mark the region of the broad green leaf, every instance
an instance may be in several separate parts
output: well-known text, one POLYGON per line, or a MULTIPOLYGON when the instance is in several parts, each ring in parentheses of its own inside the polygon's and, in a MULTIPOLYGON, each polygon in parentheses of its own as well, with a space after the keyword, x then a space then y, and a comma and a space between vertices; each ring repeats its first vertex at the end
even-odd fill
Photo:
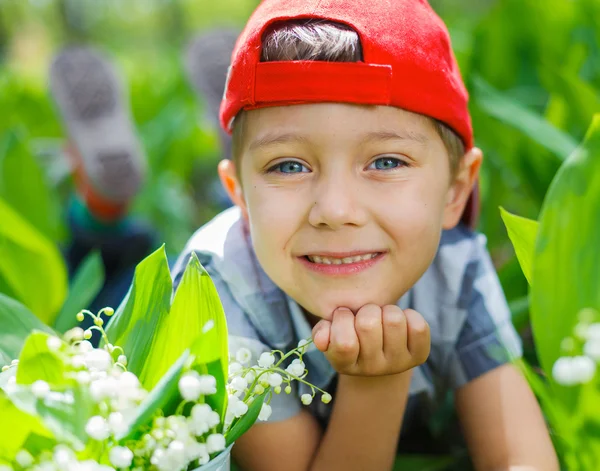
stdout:
POLYGON ((9 363, 14 359, 18 358, 27 337, 35 330, 45 331, 52 334, 52 330, 44 324, 24 306, 19 302, 0 293, 0 364, 4 365, 9 363))
POLYGON ((136 413, 127 430, 121 435, 116 437, 117 440, 124 441, 135 438, 140 434, 143 427, 151 422, 156 412, 161 409, 165 416, 172 412, 181 398, 178 388, 178 382, 182 371, 189 357, 189 352, 185 351, 180 357, 162 377, 161 379, 138 407, 136 413))
POLYGON ((6 132, 0 142, 0 197, 43 235, 53 241, 58 241, 62 239, 64 234, 64 228, 62 222, 60 203, 57 192, 52 189, 48 183, 41 167, 29 148, 25 132, 19 132, 13 129, 6 132))
POLYGON ((99 252, 92 252, 82 261, 71 283, 67 297, 56 319, 54 325, 57 331, 63 333, 77 325, 76 314, 82 309, 87 309, 93 300, 102 288, 104 281, 104 267, 101 256, 99 252))
POLYGON ((247 412, 240 418, 235 420, 232 426, 225 435, 226 439, 226 446, 228 446, 236 441, 241 436, 249 430, 256 421, 266 397, 269 392, 270 388, 268 388, 260 395, 255 397, 254 401, 250 405, 247 412))
POLYGON ((34 332, 27 338, 20 355, 16 378, 18 384, 25 385, 31 384, 38 380, 42 380, 52 385, 63 385, 67 381, 64 376, 65 369, 65 365, 60 355, 49 349, 47 342, 52 335, 44 332, 34 332))
POLYGON ((221 360, 224 376, 227 370, 228 347, 227 330, 225 315, 216 289, 206 270, 202 267, 194 252, 189 260, 168 315, 155 325, 156 332, 151 350, 140 375, 140 380, 146 388, 151 389, 184 351, 190 347, 200 337, 192 353, 197 356, 199 362, 208 363, 221 360), (203 329, 208 323, 215 325, 202 335, 203 329))
POLYGON ((0 261, 0 287, 7 286, 10 290, 11 295, 24 304, 46 324, 51 325, 66 296, 67 288, 67 271, 62 257, 56 246, 39 232, 8 205, 0 199, 0 261))
POLYGON ((541 116, 529 110, 508 96, 496 90, 480 77, 474 77, 472 81, 474 98, 478 105, 490 115, 509 125, 514 127, 530 138, 550 151, 561 160, 576 148, 577 142, 568 134, 556 128, 541 116))
POLYGON ((19 409, 1 389, 0 391, 0 464, 3 459, 10 461, 13 460, 17 452, 24 447, 25 443, 32 434, 36 434, 38 436, 49 437, 52 435, 43 425, 39 417, 27 413, 19 409))
MULTIPOLYGON (((133 283, 128 294, 108 324, 106 332, 110 342, 123 348, 128 358, 128 370, 139 376, 142 372, 150 354, 158 332, 158 328, 163 322, 169 311, 172 291, 172 282, 167 260, 163 246, 140 262, 136 268, 133 283)), ((150 389, 142 382, 147 389, 150 389)))
POLYGON ((408 455, 404 456, 400 455, 396 459, 394 464, 393 471, 406 471, 410 470, 429 471, 442 471, 448 469, 448 467, 456 461, 456 458, 452 456, 438 456, 416 455, 408 455))
POLYGON ((508 234, 513 246, 521 267, 530 286, 532 283, 532 268, 535 245, 538 229, 538 222, 512 214, 501 207, 500 209, 502 218, 507 229, 508 234))
MULTIPOLYGON (((596 115, 583 143, 566 161, 557 174, 547 194, 542 210, 533 268, 533 278, 535 282, 531 288, 531 317, 533 332, 541 365, 549 378, 554 363, 560 355, 560 345, 563 338, 571 333, 577 321, 577 313, 584 308, 600 309, 600 251, 597 246, 600 239, 600 221, 598 217, 600 210, 600 115, 596 115)), ((572 393, 559 389, 571 404, 574 399, 572 393)))

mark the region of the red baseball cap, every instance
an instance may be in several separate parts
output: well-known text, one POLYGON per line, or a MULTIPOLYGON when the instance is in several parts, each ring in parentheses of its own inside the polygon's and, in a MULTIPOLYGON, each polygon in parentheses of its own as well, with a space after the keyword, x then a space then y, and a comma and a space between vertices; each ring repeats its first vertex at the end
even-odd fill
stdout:
MULTIPOLYGON (((330 102, 393 106, 434 118, 446 124, 460 136, 467 150, 473 148, 473 132, 468 106, 468 96, 454 55, 446 26, 425 0, 263 0, 252 15, 236 43, 220 110, 221 125, 226 132, 231 133, 233 120, 240 111, 273 106, 282 106, 305 103, 330 102), (319 19, 345 24, 359 35, 364 61, 356 62, 290 61, 260 62, 263 34, 273 23, 301 19, 319 19)), ((474 226, 478 208, 477 191, 473 192, 462 219, 470 226, 474 226)))

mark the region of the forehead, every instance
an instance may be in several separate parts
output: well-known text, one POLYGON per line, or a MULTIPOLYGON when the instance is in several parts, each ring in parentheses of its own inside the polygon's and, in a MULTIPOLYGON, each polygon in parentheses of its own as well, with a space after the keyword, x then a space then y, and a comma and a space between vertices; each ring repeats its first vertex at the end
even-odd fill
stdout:
POLYGON ((319 103, 263 108, 245 112, 243 127, 244 149, 255 150, 266 146, 291 142, 329 142, 341 139, 345 142, 352 142, 402 140, 416 145, 425 146, 439 139, 431 119, 421 115, 403 110, 397 107, 335 103, 319 103))

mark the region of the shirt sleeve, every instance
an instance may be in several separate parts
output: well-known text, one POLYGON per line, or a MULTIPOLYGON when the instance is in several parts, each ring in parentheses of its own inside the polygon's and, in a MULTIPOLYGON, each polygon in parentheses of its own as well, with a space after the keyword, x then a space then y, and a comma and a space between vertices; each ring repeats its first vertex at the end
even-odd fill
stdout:
POLYGON ((522 356, 521 340, 512 323, 510 311, 499 280, 485 244, 485 238, 481 236, 476 238, 473 256, 466 268, 461 290, 461 302, 466 308, 466 316, 450 359, 449 369, 450 387, 458 388, 491 370, 522 356))

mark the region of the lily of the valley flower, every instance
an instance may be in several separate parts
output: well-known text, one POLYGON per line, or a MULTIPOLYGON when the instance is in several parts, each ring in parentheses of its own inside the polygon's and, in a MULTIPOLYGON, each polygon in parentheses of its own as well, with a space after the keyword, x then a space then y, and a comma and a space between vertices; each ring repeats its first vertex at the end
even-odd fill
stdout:
POLYGON ((206 444, 208 453, 216 453, 225 449, 226 442, 225 437, 221 434, 212 434, 207 437, 206 444))
POLYGON ((129 448, 122 446, 118 446, 111 449, 109 453, 109 460, 114 467, 119 468, 126 468, 130 467, 133 459, 133 452, 129 448))
POLYGON ((273 353, 269 352, 265 352, 260 355, 258 362, 258 365, 263 368, 268 368, 272 366, 274 364, 275 360, 273 353))
POLYGON ((33 383, 31 387, 32 388, 32 392, 35 397, 39 399, 42 399, 49 393, 50 389, 49 384, 42 380, 38 380, 33 383))
POLYGON ((302 394, 301 398, 301 402, 305 405, 309 405, 312 403, 313 397, 311 394, 302 394))
POLYGON ((96 440, 102 441, 107 439, 110 435, 110 429, 108 424, 104 418, 100 416, 94 416, 89 419, 86 425, 85 430, 88 435, 92 438, 96 440))
POLYGON ((262 407, 261 405, 261 410, 259 414, 258 419, 262 421, 267 421, 271 415, 272 413, 272 409, 270 405, 265 403, 263 403, 262 407))
POLYGON ((593 360, 586 356, 577 356, 573 357, 562 357, 557 360, 553 366, 552 375, 558 384, 566 386, 572 386, 578 384, 584 384, 590 381, 594 376, 596 370, 596 366, 593 360))

